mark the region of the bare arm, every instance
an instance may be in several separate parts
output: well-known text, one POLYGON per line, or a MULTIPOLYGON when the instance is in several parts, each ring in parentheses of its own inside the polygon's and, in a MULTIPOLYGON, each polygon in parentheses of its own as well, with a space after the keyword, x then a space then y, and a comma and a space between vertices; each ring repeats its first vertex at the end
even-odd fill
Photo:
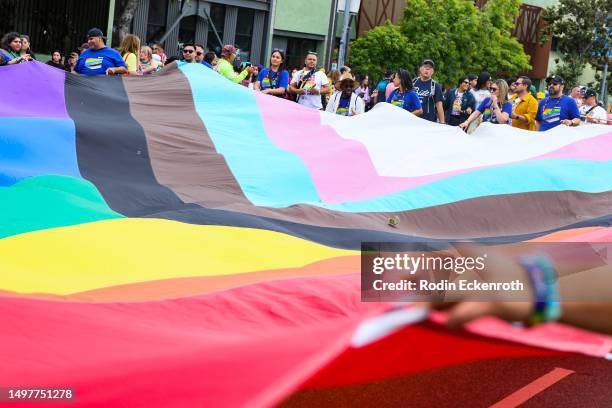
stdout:
POLYGON ((128 70, 124 67, 110 67, 112 68, 108 68, 106 72, 107 75, 120 75, 127 74, 128 72, 128 70))
POLYGON ((445 120, 443 104, 442 101, 438 101, 437 103, 436 101, 436 107, 438 118, 439 123, 444 124, 445 124, 445 120))

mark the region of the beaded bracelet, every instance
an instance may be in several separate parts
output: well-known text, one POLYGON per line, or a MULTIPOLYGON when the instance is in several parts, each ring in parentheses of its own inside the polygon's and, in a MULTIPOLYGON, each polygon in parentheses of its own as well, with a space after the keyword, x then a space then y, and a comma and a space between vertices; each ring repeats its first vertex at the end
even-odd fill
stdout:
POLYGON ((558 321, 561 316, 561 307, 557 272, 549 258, 543 255, 536 255, 520 259, 520 263, 529 275, 534 294, 534 309, 529 320, 530 325, 535 325, 546 322, 558 321))

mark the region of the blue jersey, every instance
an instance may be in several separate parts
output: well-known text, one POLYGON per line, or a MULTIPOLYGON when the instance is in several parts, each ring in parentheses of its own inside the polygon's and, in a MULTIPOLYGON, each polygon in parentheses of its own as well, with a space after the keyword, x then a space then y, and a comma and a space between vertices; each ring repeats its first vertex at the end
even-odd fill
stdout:
POLYGON ((539 102, 538 110, 536 116, 536 120, 540 122, 540 131, 545 131, 553 128, 559 125, 562 120, 580 118, 580 113, 577 105, 574 99, 563 94, 560 98, 555 98, 547 97, 539 102))
POLYGON ((127 70, 127 65, 119 53, 115 50, 109 47, 107 47, 97 50, 87 49, 81 54, 74 70, 78 73, 88 75, 105 75, 108 68, 121 67, 125 67, 127 70))
POLYGON ((279 73, 272 70, 268 68, 264 68, 259 74, 257 80, 260 84, 261 90, 281 88, 288 89, 289 79, 289 75, 287 71, 283 70, 279 73))
POLYGON ((414 112, 415 110, 422 109, 422 107, 418 96, 414 90, 408 91, 402 94, 399 89, 395 89, 389 96, 387 100, 388 103, 406 110, 410 112, 414 112))
MULTIPOLYGON (((495 111, 492 105, 491 97, 486 97, 480 105, 477 110, 482 113, 482 121, 484 122, 499 123, 495 113, 495 111)), ((502 113, 507 113, 510 119, 512 112, 512 104, 509 102, 505 102, 501 108, 502 113)))

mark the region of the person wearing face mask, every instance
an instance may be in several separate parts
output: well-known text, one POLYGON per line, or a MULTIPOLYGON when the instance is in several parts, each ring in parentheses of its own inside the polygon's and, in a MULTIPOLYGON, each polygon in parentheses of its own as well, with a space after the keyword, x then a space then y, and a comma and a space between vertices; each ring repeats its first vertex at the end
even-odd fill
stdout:
POLYGON ((340 78, 339 85, 340 91, 334 94, 329 101, 326 108, 326 112, 333 113, 344 116, 352 116, 364 113, 365 109, 365 104, 362 98, 354 93, 355 86, 355 82, 350 73, 346 73, 340 78))
POLYGON ((459 80, 456 88, 449 90, 446 96, 444 109, 446 113, 446 123, 452 126, 456 126, 465 121, 476 108, 474 96, 469 92, 470 84, 469 78, 466 76, 462 76, 459 80))
POLYGON ((396 88, 389 96, 386 102, 408 111, 417 116, 421 116, 423 112, 422 106, 419 98, 413 87, 413 82, 408 71, 399 68, 394 77, 393 82, 396 88))
POLYGON ((285 55, 282 50, 276 49, 272 52, 270 59, 270 66, 261 70, 254 85, 254 89, 260 91, 265 94, 273 95, 279 97, 284 97, 289 83, 289 73, 284 68, 285 55))
POLYGON ((499 79, 493 83, 489 89, 491 96, 483 100, 483 101, 467 120, 460 124, 459 127, 466 130, 470 124, 482 115, 482 122, 488 122, 496 124, 507 124, 512 113, 512 104, 507 100, 508 90, 508 86, 505 80, 499 79))
POLYGON ((541 131, 546 131, 560 125, 573 126, 578 126, 580 123, 580 114, 579 109, 574 99, 566 95, 563 95, 564 84, 564 80, 560 75, 555 75, 547 79, 549 96, 539 102, 538 110, 536 116, 536 130, 541 131))

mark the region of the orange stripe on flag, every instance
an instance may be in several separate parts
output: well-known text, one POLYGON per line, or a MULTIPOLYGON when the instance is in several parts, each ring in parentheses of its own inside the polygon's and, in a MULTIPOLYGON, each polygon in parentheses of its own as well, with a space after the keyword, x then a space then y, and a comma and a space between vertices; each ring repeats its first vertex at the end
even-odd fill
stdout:
POLYGON ((489 408, 511 408, 516 407, 558 382, 569 375, 574 373, 574 371, 562 368, 555 368, 550 372, 542 376, 493 405, 489 408))

